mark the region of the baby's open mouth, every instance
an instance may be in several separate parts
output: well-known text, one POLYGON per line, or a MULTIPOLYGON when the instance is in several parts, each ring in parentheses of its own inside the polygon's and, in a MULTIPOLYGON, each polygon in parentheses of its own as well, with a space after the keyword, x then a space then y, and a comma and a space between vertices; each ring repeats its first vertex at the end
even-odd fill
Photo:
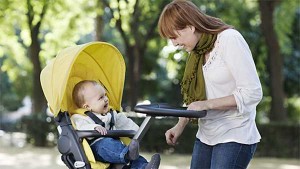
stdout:
POLYGON ((104 108, 107 108, 108 107, 108 103, 104 105, 104 108))

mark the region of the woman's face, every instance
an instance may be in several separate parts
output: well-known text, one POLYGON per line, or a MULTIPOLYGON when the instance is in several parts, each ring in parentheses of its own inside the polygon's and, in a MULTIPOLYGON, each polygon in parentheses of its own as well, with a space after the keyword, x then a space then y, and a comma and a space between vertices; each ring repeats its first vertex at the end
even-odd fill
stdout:
POLYGON ((199 40, 200 34, 195 31, 195 27, 193 26, 187 26, 187 27, 181 30, 175 30, 175 34, 178 36, 174 38, 170 38, 174 46, 179 46, 179 47, 184 49, 188 52, 190 52, 194 49, 196 45, 199 40))

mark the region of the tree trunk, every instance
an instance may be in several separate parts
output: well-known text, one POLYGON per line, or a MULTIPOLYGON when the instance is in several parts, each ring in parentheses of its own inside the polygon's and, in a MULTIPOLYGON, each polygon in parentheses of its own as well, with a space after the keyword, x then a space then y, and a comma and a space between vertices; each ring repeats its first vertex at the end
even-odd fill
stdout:
MULTIPOLYGON (((95 38, 93 38, 97 41, 102 41, 103 37, 101 36, 103 36, 104 22, 102 17, 103 15, 103 13, 100 13, 98 12, 95 19, 95 38)), ((102 4, 102 0, 98 0, 97 2, 97 6, 100 10, 104 10, 104 5, 102 4)))
POLYGON ((40 45, 38 39, 38 31, 34 29, 35 30, 31 30, 31 38, 32 42, 30 46, 29 47, 29 51, 30 59, 33 65, 33 81, 32 100, 32 112, 35 113, 45 113, 47 105, 46 102, 41 86, 40 80, 41 64, 39 58, 39 54, 41 50, 40 45))
POLYGON ((141 72, 140 63, 140 56, 143 56, 143 53, 140 53, 137 46, 135 44, 135 46, 128 47, 126 51, 126 55, 128 58, 128 64, 127 68, 129 73, 128 76, 129 80, 128 99, 128 103, 131 109, 133 109, 137 103, 139 94, 140 82, 140 76, 141 72))
POLYGON ((277 121, 279 122, 287 120, 287 115, 286 111, 284 107, 284 101, 283 78, 283 59, 281 55, 280 48, 278 40, 276 33, 274 29, 274 25, 273 21, 274 19, 273 14, 276 6, 279 1, 267 0, 259 0, 259 6, 261 14, 261 25, 262 31, 264 35, 267 47, 267 54, 268 68, 270 76, 270 92, 272 100, 271 103, 270 121, 277 121))
MULTIPOLYGON (((127 93, 127 102, 132 110, 136 104, 138 100, 140 88, 141 70, 144 55, 147 48, 147 43, 152 37, 155 32, 155 28, 157 27, 157 23, 159 18, 159 13, 156 13, 157 16, 153 15, 153 19, 149 27, 146 32, 142 32, 138 29, 141 24, 143 24, 143 19, 139 18, 141 14, 142 6, 139 5, 140 0, 136 0, 133 13, 131 14, 130 19, 129 25, 131 29, 130 32, 126 32, 122 27, 122 23, 128 19, 123 19, 120 10, 120 3, 118 0, 118 8, 111 8, 107 0, 103 0, 103 5, 110 9, 111 15, 114 16, 114 11, 118 11, 116 12, 120 15, 116 18, 116 27, 120 33, 125 45, 125 55, 128 59, 127 67, 128 73, 126 74, 129 80, 129 85, 125 89, 127 93)), ((167 1, 163 1, 160 5, 159 9, 163 9, 167 1)))
POLYGON ((37 146, 45 147, 47 143, 46 140, 47 131, 45 127, 45 123, 47 103, 43 93, 40 81, 41 65, 39 57, 40 52, 41 48, 38 36, 40 31, 40 27, 47 8, 47 2, 44 0, 43 5, 42 11, 39 15, 40 20, 35 24, 34 23, 35 12, 30 0, 27 0, 27 5, 28 9, 27 16, 28 22, 28 26, 30 30, 31 43, 29 47, 29 57, 33 66, 33 77, 32 100, 32 122, 33 120, 32 126, 27 127, 28 131, 27 132, 28 136, 32 134, 32 138, 34 141, 34 145, 37 146))

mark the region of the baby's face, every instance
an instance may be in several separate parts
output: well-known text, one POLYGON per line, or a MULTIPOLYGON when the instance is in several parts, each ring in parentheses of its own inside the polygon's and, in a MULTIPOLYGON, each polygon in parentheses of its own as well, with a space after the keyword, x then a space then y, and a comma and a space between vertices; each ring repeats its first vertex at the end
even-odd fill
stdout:
POLYGON ((89 83, 85 86, 84 90, 84 94, 86 109, 91 110, 96 113, 101 114, 105 114, 108 112, 109 108, 109 100, 106 94, 106 92, 104 88, 100 85, 95 85, 91 83, 89 83))

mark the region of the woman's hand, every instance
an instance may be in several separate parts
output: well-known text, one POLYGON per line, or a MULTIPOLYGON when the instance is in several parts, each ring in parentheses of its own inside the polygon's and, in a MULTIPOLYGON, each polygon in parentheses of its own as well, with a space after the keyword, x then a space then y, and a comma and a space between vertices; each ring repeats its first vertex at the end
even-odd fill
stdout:
POLYGON ((107 132, 106 128, 105 128, 101 126, 97 126, 96 128, 95 126, 95 130, 102 134, 102 135, 106 135, 107 133, 107 132))
POLYGON ((167 144, 175 146, 177 142, 177 140, 182 133, 185 127, 189 120, 188 118, 179 118, 179 122, 172 128, 166 131, 165 135, 167 144))

